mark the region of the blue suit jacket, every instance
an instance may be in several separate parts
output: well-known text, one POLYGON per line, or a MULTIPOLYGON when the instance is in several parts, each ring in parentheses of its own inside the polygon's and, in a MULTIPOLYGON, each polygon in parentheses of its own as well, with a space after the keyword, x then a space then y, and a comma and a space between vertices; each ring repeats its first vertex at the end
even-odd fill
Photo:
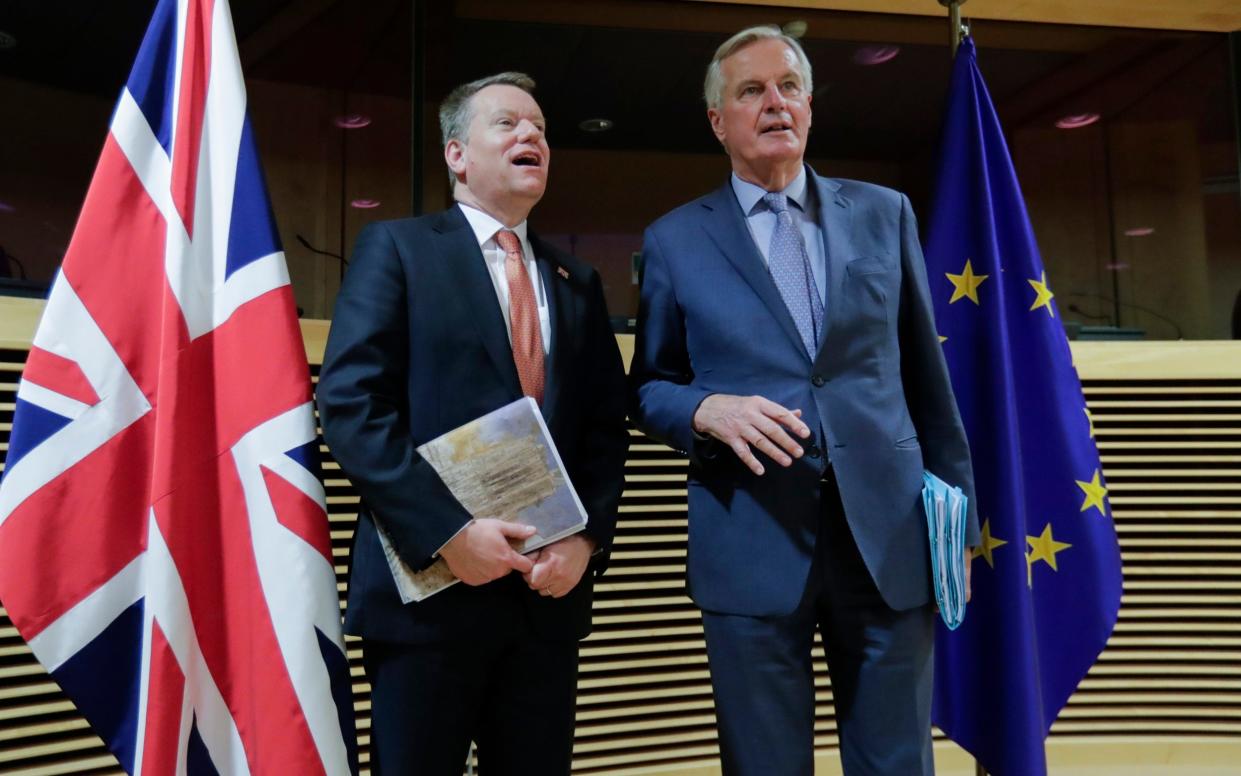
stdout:
MULTIPOLYGON (((332 453, 361 496, 362 503, 352 553, 345 631, 380 641, 413 643, 490 636, 498 607, 524 606, 537 631, 547 638, 583 638, 590 630, 593 575, 591 571, 571 593, 559 600, 538 596, 515 574, 480 587, 457 585, 420 603, 402 606, 376 532, 376 521, 386 529, 399 555, 415 569, 430 565, 434 553, 471 518, 415 447, 522 396, 505 324, 477 239, 457 206, 437 214, 371 224, 360 233, 336 305, 317 390, 322 429, 332 453)), ((592 267, 529 235, 550 307, 551 333, 542 414, 589 518, 586 530, 601 550, 591 567, 601 572, 611 546, 627 448, 623 365, 609 323, 600 277, 592 267)))
POLYGON ((871 184, 820 177, 808 170, 817 198, 826 251, 828 282, 824 331, 817 356, 811 360, 751 235, 729 184, 660 218, 645 233, 641 298, 632 375, 634 420, 650 435, 690 454, 688 587, 695 602, 708 611, 755 616, 789 614, 797 605, 805 589, 821 518, 819 482, 830 458, 850 528, 867 567, 887 605, 899 610, 926 604, 931 597, 928 539, 920 498, 924 468, 967 491, 971 508, 968 540, 975 545, 978 533, 969 453, 935 327, 916 224, 908 199, 898 192, 871 184), (695 439, 690 420, 702 400, 712 393, 763 396, 791 409, 801 409, 814 438, 805 442, 807 454, 786 469, 762 457, 766 474, 756 477, 724 446, 695 439))

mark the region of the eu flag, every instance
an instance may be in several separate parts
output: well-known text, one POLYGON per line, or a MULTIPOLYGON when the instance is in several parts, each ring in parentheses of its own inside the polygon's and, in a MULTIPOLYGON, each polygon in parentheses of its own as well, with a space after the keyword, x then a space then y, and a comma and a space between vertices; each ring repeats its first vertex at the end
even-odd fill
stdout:
POLYGON ((939 331, 971 447, 982 536, 973 565, 973 595, 963 626, 951 633, 940 624, 936 647, 935 723, 996 776, 1046 774, 1044 740, 1053 722, 1103 648, 1116 623, 1122 588, 1119 549, 1088 411, 1049 281, 1045 273, 1000 124, 977 65, 974 44, 966 37, 957 53, 947 105, 934 207, 926 242, 926 260, 939 331))

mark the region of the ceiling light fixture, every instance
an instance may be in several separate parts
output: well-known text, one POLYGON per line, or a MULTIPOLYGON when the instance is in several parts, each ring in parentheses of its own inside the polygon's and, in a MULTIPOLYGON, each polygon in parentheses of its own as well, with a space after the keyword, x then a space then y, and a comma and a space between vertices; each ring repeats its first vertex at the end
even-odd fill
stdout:
POLYGON ((370 209, 378 207, 381 203, 379 200, 364 198, 351 200, 351 207, 359 209, 370 209))
POLYGON ((1153 234, 1156 230, 1152 227, 1139 227, 1125 230, 1123 235, 1130 237, 1144 237, 1153 234))
POLYGON ((891 61, 900 54, 900 46, 884 44, 882 45, 870 45, 859 48, 853 55, 853 63, 864 66, 876 66, 891 61))
POLYGON ((609 131, 614 125, 612 120, 604 118, 592 118, 580 122, 579 127, 582 131, 595 133, 609 131))
POLYGON ((344 129, 359 129, 370 125, 372 121, 370 117, 360 114, 346 114, 348 115, 339 116, 334 119, 334 124, 338 127, 344 129))
POLYGON ((781 30, 787 35, 795 39, 800 39, 804 36, 808 29, 808 23, 803 20, 792 20, 782 25, 781 30))
POLYGON ((1080 128, 1097 123, 1101 118, 1099 113, 1087 113, 1066 115, 1055 121, 1055 127, 1068 130, 1080 128))

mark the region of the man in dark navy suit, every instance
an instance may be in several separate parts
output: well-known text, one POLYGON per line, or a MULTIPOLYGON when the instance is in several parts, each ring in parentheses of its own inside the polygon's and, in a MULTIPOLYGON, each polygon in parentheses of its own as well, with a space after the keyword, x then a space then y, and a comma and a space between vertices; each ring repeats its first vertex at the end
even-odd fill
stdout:
POLYGON ((741 31, 720 47, 708 69, 705 92, 711 126, 730 158, 733 175, 723 187, 656 220, 645 233, 644 269, 632 379, 634 420, 646 433, 690 454, 688 587, 703 616, 725 774, 799 776, 813 773, 814 701, 811 648, 816 625, 826 646, 845 774, 932 774, 930 719, 934 611, 927 534, 920 498, 924 468, 965 490, 971 501, 967 544, 978 543, 969 453, 937 337, 914 217, 905 195, 876 185, 821 177, 802 161, 811 121, 812 70, 799 44, 772 26, 741 31))
POLYGON ((627 448, 623 367, 609 323, 600 277, 591 267, 539 240, 527 227, 527 215, 544 193, 550 158, 543 119, 528 76, 507 72, 458 87, 440 107, 445 151, 457 205, 436 215, 371 224, 360 234, 338 299, 317 392, 325 440, 362 499, 353 552, 345 630, 363 638, 366 672, 372 687, 372 772, 381 775, 460 776, 471 740, 477 744, 482 774, 568 774, 571 760, 579 640, 590 632, 593 577, 603 570, 611 546, 627 448), (509 545, 534 529, 468 513, 415 450, 418 445, 525 395, 537 400, 589 519, 585 531, 522 557, 509 545), (401 605, 376 530, 381 527, 402 559, 417 570, 442 557, 463 582, 416 604, 401 605))

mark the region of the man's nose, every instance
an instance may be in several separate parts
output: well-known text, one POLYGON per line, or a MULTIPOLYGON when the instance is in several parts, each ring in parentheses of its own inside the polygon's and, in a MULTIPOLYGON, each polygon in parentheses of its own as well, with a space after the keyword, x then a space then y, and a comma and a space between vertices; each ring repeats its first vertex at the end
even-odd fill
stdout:
POLYGON ((523 142, 529 140, 537 140, 542 134, 542 130, 534 123, 527 119, 523 119, 519 125, 519 137, 523 142))
POLYGON ((763 98, 763 106, 764 110, 781 110, 785 105, 785 99, 777 84, 773 82, 767 84, 764 89, 763 98))

